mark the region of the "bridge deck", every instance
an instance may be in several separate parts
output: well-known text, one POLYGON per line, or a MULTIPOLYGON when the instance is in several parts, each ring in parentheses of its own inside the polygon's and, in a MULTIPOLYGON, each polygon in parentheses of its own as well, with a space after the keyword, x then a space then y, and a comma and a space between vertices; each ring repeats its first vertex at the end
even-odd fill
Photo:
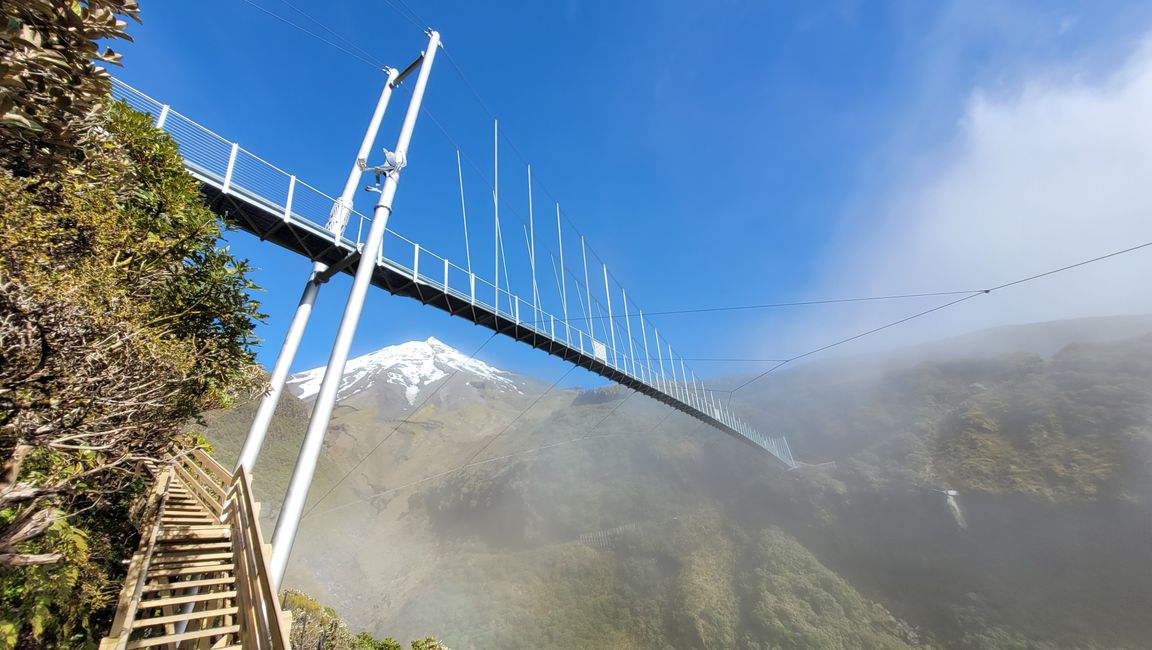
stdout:
MULTIPOLYGON (((764 436, 742 421, 685 375, 678 378, 673 364, 671 381, 648 366, 627 357, 574 324, 543 311, 533 304, 487 281, 389 230, 371 283, 395 295, 409 297, 522 342, 656 399, 770 454, 789 468, 796 466, 785 438, 764 436)), ((156 115, 158 125, 174 136, 190 172, 202 182, 203 192, 213 209, 247 232, 344 273, 355 273, 359 239, 365 234, 367 218, 354 211, 347 233, 356 232, 356 240, 330 232, 324 225, 334 199, 116 80, 112 94, 141 111, 156 115)))
MULTIPOLYGON (((790 453, 786 461, 782 448, 778 453, 771 439, 758 440, 732 427, 699 408, 689 405, 661 389, 627 373, 596 356, 580 331, 577 345, 564 341, 562 327, 557 337, 551 333, 554 322, 546 329, 537 327, 478 299, 472 291, 467 295, 389 258, 378 261, 371 283, 392 294, 414 299, 502 334, 609 379, 686 413, 752 446, 769 451, 777 459, 792 467, 790 453)), ((271 205, 261 198, 233 188, 225 195, 220 186, 222 179, 209 177, 203 170, 192 169, 193 173, 203 181, 203 191, 213 209, 248 232, 308 258, 332 266, 358 257, 356 242, 340 237, 310 221, 291 214, 285 219, 283 207, 271 205)), ((353 275, 356 264, 346 262, 340 272, 353 275)))

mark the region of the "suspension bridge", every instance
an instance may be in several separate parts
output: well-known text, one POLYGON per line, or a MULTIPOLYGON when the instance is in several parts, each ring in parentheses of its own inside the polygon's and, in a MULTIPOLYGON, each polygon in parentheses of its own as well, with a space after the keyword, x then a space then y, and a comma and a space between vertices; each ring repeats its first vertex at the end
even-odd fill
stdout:
MULTIPOLYGON (((371 276, 371 284, 393 294, 414 299, 527 344, 660 401, 764 451, 789 468, 796 466, 785 438, 765 435, 740 419, 688 368, 682 357, 671 353, 656 331, 648 341, 648 322, 629 312, 625 293, 614 299, 610 290, 611 280, 606 280, 603 287, 575 286, 573 293, 597 291, 604 305, 620 304, 624 311, 609 322, 609 336, 596 336, 593 318, 566 318, 547 311, 536 301, 519 296, 388 228, 371 276), (641 336, 638 342, 628 333, 634 321, 641 336)), ((337 199, 227 140, 119 80, 114 80, 114 97, 156 118, 157 125, 167 131, 179 146, 189 172, 203 183, 203 192, 212 207, 243 230, 327 266, 326 279, 339 272, 352 274, 361 255, 370 217, 351 209, 353 220, 343 235, 332 231, 327 223, 337 199)))
MULTIPOLYGON (((156 480, 166 482, 172 505, 166 512, 163 499, 125 585, 114 637, 106 641, 107 647, 218 647, 232 638, 254 647, 283 647, 279 608, 267 603, 282 581, 367 290, 371 286, 418 301, 528 345, 657 400, 755 448, 785 468, 798 467, 785 438, 766 435, 745 422, 694 373, 635 304, 604 263, 589 265, 589 246, 582 235, 566 231, 558 204, 555 219, 535 220, 530 165, 528 169, 528 221, 523 225, 524 245, 506 246, 509 236, 501 234, 498 161, 494 163, 492 231, 468 226, 463 174, 457 150, 465 251, 464 265, 386 227, 440 36, 429 30, 428 48, 404 69, 387 69, 387 80, 341 195, 333 197, 119 80, 112 79, 112 97, 147 115, 176 142, 187 170, 200 182, 209 206, 232 225, 312 261, 312 270, 235 472, 230 475, 202 455, 193 462, 174 458, 156 480), (338 272, 354 276, 353 285, 269 550, 264 544, 246 486, 320 287, 338 272), (396 146, 377 167, 367 162, 393 91, 413 75, 415 80, 396 146), (353 196, 367 175, 375 176, 378 198, 371 218, 353 207, 353 196), (546 248, 554 282, 538 281, 539 242, 545 237, 556 242, 546 248), (481 273, 470 242, 491 242, 490 278, 481 273), (233 572, 240 551, 246 553, 243 574, 233 572), (163 548, 165 539, 181 544, 163 548), (142 635, 133 630, 160 630, 142 635)), ((450 232, 448 215, 421 215, 422 220, 433 220, 450 232)))

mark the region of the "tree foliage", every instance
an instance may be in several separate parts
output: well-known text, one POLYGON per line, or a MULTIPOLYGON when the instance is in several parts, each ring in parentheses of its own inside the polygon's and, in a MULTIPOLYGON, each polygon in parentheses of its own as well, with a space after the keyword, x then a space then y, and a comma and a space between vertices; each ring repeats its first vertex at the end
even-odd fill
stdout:
MULTIPOLYGON (((346 624, 331 608, 325 607, 305 594, 297 591, 285 590, 282 595, 283 607, 291 612, 292 620, 290 643, 295 650, 404 650, 404 646, 393 638, 377 639, 365 631, 355 635, 349 631, 346 624)), ((433 637, 411 641, 410 650, 450 650, 433 637)))
POLYGON ((109 47, 101 47, 100 40, 131 39, 125 31, 127 20, 138 20, 139 9, 136 0, 0 0, 0 10, 6 23, 0 27, 0 154, 9 168, 20 176, 57 170, 80 153, 84 133, 100 120, 96 115, 108 92, 108 75, 96 62, 117 64, 120 56, 109 47))
POLYGON ((134 497, 147 485, 145 462, 160 457, 187 423, 204 409, 226 406, 237 392, 255 389, 259 377, 251 349, 255 322, 261 318, 246 263, 217 244, 223 228, 201 199, 198 183, 185 172, 176 144, 145 117, 109 100, 107 76, 92 61, 115 61, 115 54, 98 46, 98 39, 126 38, 124 19, 137 19, 137 4, 130 0, 93 0, 70 2, 0 0, 6 22, 0 35, 0 339, 0 639, 0 647, 87 646, 100 636, 116 592, 121 559, 130 555, 135 539, 128 515, 134 497))

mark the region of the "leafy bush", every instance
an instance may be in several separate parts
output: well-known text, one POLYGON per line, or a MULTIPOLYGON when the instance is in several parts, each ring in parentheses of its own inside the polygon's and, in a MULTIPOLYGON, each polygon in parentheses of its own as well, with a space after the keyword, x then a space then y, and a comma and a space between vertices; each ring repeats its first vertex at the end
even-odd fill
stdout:
POLYGON ((0 27, 0 155, 8 169, 21 176, 59 171, 82 153, 84 136, 99 120, 97 115, 108 91, 108 75, 93 62, 117 63, 120 56, 108 47, 101 47, 100 40, 130 39, 125 30, 127 23, 120 19, 138 20, 139 7, 134 0, 86 0, 71 2, 52 0, 0 0, 0 13, 6 23, 0 27))
MULTIPOLYGON (((377 639, 365 631, 353 636, 333 609, 323 606, 302 592, 286 590, 281 594, 283 607, 292 613, 292 623, 290 641, 293 648, 299 650, 404 650, 403 646, 393 638, 377 639)), ((448 650, 442 643, 431 637, 411 641, 410 650, 448 650)))
POLYGON ((98 48, 97 39, 126 38, 122 17, 136 20, 138 8, 132 0, 90 0, 62 3, 45 0, 0 1, 5 21, 0 31, 0 317, 0 597, 0 647, 91 646, 108 621, 126 559, 137 541, 128 516, 134 499, 148 483, 146 465, 179 438, 184 424, 205 409, 228 405, 235 394, 256 388, 258 375, 251 348, 255 323, 260 317, 246 263, 217 245, 222 226, 202 201, 197 181, 187 174, 175 143, 146 117, 107 99, 108 78, 91 60, 115 61, 115 54, 98 48))

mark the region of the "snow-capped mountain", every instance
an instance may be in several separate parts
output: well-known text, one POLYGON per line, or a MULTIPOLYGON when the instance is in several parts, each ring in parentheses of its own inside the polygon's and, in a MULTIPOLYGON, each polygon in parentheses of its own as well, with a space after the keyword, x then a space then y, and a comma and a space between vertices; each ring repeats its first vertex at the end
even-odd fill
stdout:
MULTIPOLYGON (((469 357, 431 336, 425 341, 413 341, 383 348, 374 352, 351 359, 347 362, 338 395, 340 400, 366 390, 381 382, 400 386, 409 405, 414 404, 421 390, 458 371, 471 375, 470 379, 486 380, 502 390, 521 392, 519 384, 511 374, 469 357)), ((326 367, 321 367, 291 375, 288 380, 289 389, 301 399, 311 398, 318 393, 326 367)))

